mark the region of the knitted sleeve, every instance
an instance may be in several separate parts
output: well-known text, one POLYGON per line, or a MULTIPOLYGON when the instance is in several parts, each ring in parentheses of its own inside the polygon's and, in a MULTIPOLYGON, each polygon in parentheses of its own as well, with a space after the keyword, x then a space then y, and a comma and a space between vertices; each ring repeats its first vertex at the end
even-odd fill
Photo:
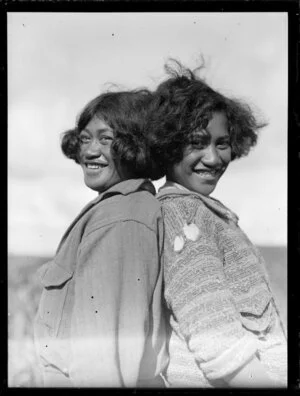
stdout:
POLYGON ((223 270, 223 258, 221 249, 218 244, 218 232, 214 220, 214 214, 200 202, 195 203, 195 200, 186 197, 166 201, 163 205, 166 238, 165 243, 165 297, 174 319, 178 324, 179 329, 187 344, 204 374, 211 380, 218 379, 232 373, 241 367, 254 356, 257 350, 257 344, 256 337, 244 329, 227 283, 225 274, 223 270), (195 215, 196 211, 197 224, 194 224, 195 215))

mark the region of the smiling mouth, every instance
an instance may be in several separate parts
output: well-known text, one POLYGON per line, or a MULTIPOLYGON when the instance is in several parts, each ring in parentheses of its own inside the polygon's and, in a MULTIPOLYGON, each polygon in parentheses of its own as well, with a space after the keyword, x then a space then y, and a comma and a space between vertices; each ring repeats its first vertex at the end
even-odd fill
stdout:
POLYGON ((102 169, 108 166, 108 164, 104 163, 86 163, 85 165, 87 169, 92 170, 97 170, 102 169))
POLYGON ((210 179, 215 178, 221 175, 222 171, 222 169, 209 170, 197 169, 193 169, 193 172, 197 173, 199 175, 203 178, 205 178, 210 179))

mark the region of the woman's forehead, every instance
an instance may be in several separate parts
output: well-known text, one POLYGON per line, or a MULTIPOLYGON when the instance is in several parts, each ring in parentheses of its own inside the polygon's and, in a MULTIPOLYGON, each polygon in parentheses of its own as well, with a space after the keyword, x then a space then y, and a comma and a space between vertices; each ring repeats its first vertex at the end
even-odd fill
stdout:
POLYGON ((98 116, 100 115, 96 115, 91 118, 91 119, 83 129, 82 131, 95 132, 112 131, 112 128, 103 120, 104 119, 98 116))
POLYGON ((209 120, 207 120, 197 127, 191 132, 191 135, 201 137, 209 137, 213 135, 227 135, 229 134, 227 117, 225 113, 221 112, 213 112, 209 120))

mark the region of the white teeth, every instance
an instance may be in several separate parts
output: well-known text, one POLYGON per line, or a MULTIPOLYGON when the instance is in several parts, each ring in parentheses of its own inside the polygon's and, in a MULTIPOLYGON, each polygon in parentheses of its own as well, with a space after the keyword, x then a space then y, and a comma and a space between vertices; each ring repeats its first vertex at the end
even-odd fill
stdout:
POLYGON ((197 170, 196 170, 196 169, 193 171, 202 177, 205 178, 210 178, 214 177, 213 178, 217 177, 217 176, 219 173, 220 172, 216 170, 214 171, 197 170))
POLYGON ((92 169, 98 169, 102 166, 95 164, 87 164, 87 166, 86 164, 87 168, 92 169))
POLYGON ((218 173, 215 171, 207 171, 199 170, 195 170, 195 172, 200 173, 204 175, 214 175, 218 173))

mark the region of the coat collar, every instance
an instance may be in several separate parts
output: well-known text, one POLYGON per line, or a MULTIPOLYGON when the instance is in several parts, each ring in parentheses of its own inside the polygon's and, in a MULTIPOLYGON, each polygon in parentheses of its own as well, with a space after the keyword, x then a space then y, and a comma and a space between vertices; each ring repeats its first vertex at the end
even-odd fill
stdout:
POLYGON ((156 191, 153 185, 149 180, 145 179, 127 179, 116 184, 98 196, 93 202, 97 203, 98 202, 109 197, 110 196, 117 194, 127 195, 136 191, 141 190, 146 190, 155 195, 156 191))
POLYGON ((74 221, 77 221, 79 217, 80 217, 85 213, 92 207, 101 201, 115 195, 119 194, 123 195, 127 195, 139 190, 146 190, 155 195, 156 191, 153 185, 149 180, 145 179, 127 179, 127 180, 119 182, 100 194, 93 200, 86 205, 82 210, 74 221))
POLYGON ((178 196, 188 196, 195 197, 203 202, 207 207, 220 216, 228 220, 230 220, 237 224, 239 219, 237 215, 216 199, 209 196, 205 196, 199 193, 189 190, 183 186, 177 183, 168 181, 160 188, 156 198, 161 201, 168 198, 178 196))
POLYGON ((124 181, 118 183, 111 187, 107 190, 100 194, 93 200, 86 205, 77 216, 70 225, 65 232, 62 238, 56 251, 57 253, 65 240, 74 226, 82 217, 86 213, 96 205, 100 202, 114 195, 118 195, 119 194, 124 195, 128 195, 134 192, 144 190, 149 191, 153 196, 156 193, 155 188, 149 180, 139 178, 141 179, 128 179, 124 181))

